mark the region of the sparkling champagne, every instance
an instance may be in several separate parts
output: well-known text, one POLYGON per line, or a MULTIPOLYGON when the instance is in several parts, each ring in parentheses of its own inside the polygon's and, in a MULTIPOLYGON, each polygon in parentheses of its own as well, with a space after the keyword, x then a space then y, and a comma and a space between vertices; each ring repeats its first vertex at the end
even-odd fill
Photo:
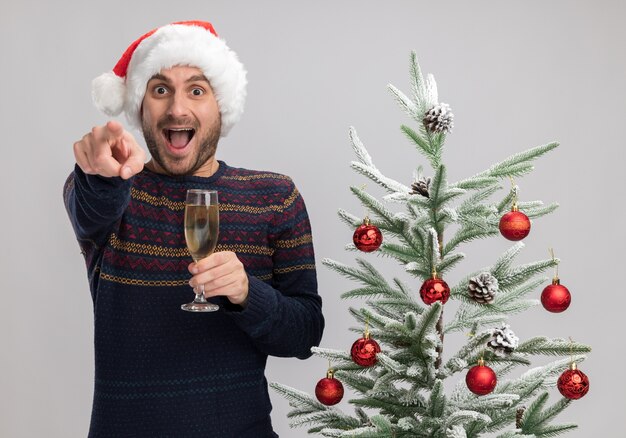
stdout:
POLYGON ((218 205, 191 205, 187 204, 185 207, 184 228, 186 242, 190 253, 195 262, 212 254, 215 249, 217 243, 219 226, 219 214, 218 205))

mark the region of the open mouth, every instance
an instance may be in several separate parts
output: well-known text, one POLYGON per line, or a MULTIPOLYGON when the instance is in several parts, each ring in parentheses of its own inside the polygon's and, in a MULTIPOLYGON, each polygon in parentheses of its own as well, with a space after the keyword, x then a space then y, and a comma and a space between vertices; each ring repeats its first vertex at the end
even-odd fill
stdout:
POLYGON ((170 129, 164 129, 163 134, 171 146, 176 149, 182 149, 186 147, 189 143, 195 134, 195 129, 191 128, 172 128, 170 129))

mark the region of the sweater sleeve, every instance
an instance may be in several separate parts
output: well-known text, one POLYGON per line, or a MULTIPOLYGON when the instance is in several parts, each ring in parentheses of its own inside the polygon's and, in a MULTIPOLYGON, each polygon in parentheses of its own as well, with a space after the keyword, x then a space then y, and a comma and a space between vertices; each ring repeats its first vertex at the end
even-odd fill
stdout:
POLYGON ((249 292, 247 305, 243 310, 228 312, 238 326, 245 331, 259 349, 269 355, 304 359, 311 356, 310 347, 319 345, 324 327, 324 320, 321 309, 321 298, 318 294, 314 255, 310 223, 304 202, 295 185, 291 185, 283 204, 284 208, 282 212, 277 213, 277 219, 272 231, 273 261, 273 284, 270 285, 249 274, 249 292))
POLYGON ((130 194, 131 180, 124 180, 118 177, 108 178, 85 174, 77 164, 74 171, 68 178, 64 186, 64 203, 79 244, 89 262, 90 255, 101 248, 107 240, 112 227, 121 217, 130 200, 130 194))

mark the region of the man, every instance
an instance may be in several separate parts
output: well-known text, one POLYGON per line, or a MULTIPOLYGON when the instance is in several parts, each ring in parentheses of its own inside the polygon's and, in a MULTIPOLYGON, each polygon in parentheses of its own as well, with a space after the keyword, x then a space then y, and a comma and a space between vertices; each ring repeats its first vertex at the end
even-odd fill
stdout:
POLYGON ((310 226, 304 203, 290 178, 278 174, 234 168, 214 158, 219 137, 226 135, 242 114, 246 83, 245 72, 237 57, 206 22, 183 22, 164 26, 141 37, 129 47, 113 70, 93 81, 93 97, 97 106, 111 116, 124 111, 130 123, 141 128, 152 158, 144 166, 145 154, 130 133, 116 120, 95 128, 74 145, 76 165, 63 190, 66 207, 86 261, 94 308, 95 330, 95 386, 89 437, 274 437, 269 415, 271 409, 264 372, 267 355, 308 358, 312 346, 319 344, 324 326, 317 286, 310 226), (184 242, 183 221, 186 189, 217 189, 220 200, 220 226, 217 252, 193 264, 184 242), (179 308, 202 286, 206 299, 220 305, 219 311, 210 313, 187 313, 179 308))

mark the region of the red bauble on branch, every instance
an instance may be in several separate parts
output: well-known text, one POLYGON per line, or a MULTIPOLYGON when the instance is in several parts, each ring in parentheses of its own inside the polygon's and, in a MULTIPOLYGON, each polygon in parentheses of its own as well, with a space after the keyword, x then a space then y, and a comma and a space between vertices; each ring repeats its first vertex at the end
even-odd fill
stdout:
POLYGON ((420 288, 420 296, 426 305, 430 305, 439 300, 442 304, 445 304, 449 298, 450 294, 450 288, 444 280, 437 278, 437 274, 433 272, 433 277, 425 281, 420 288))
POLYGON ((511 211, 505 214, 501 219, 499 223, 499 229, 503 237, 512 241, 518 241, 523 239, 530 233, 531 225, 529 218, 514 205, 511 211))
POLYGON ((569 369, 562 373, 557 382, 557 386, 562 395, 567 398, 573 400, 579 399, 586 395, 589 389, 589 379, 584 373, 577 369, 576 363, 572 363, 569 369))
POLYGON ((332 369, 329 369, 327 373, 327 377, 320 380, 317 384, 315 390, 315 394, 318 400, 324 405, 331 406, 340 402, 344 394, 344 389, 342 383, 334 377, 334 373, 332 369))
POLYGON ((353 235, 353 242, 357 249, 364 252, 371 252, 376 250, 381 246, 383 239, 383 235, 379 228, 374 225, 371 225, 368 217, 366 216, 362 224, 355 231, 353 235))
POLYGON ((541 297, 541 302, 544 308, 549 311, 555 313, 559 313, 565 311, 570 306, 571 300, 571 295, 569 291, 565 286, 561 285, 559 279, 555 277, 551 285, 546 286, 542 292, 541 297))
POLYGON ((371 339, 367 329, 363 337, 354 342, 351 348, 351 356, 353 361, 360 366, 367 367, 374 365, 377 360, 376 356, 381 350, 380 346, 375 340, 371 339))
POLYGON ((480 359, 477 366, 472 367, 468 372, 466 376, 466 384, 469 390, 475 394, 480 395, 486 395, 492 392, 497 383, 497 377, 494 371, 489 367, 484 364, 484 360, 480 359))

